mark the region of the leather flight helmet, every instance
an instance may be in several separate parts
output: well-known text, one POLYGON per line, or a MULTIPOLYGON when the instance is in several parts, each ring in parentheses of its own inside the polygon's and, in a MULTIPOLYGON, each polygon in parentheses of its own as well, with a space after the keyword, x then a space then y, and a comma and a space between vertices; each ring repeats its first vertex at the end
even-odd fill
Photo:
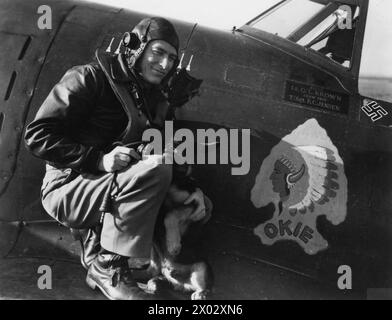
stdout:
MULTIPOLYGON (((159 17, 153 17, 151 18, 146 18, 142 20, 135 26, 131 32, 126 32, 123 36, 122 43, 125 48, 125 53, 129 67, 134 67, 139 59, 142 55, 148 43, 154 40, 164 40, 175 48, 177 55, 179 50, 179 37, 173 25, 166 19, 159 17)), ((166 78, 169 78, 175 70, 178 64, 178 58, 172 69, 166 78)))

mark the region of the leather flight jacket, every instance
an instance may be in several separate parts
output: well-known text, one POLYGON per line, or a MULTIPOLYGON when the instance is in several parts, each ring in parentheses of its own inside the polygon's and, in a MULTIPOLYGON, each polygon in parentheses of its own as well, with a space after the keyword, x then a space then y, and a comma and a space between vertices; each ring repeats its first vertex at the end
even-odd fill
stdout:
POLYGON ((138 75, 130 72, 122 55, 113 55, 97 51, 96 56, 98 62, 71 68, 54 87, 38 111, 35 118, 26 128, 25 139, 26 146, 36 157, 46 160, 50 167, 58 169, 70 168, 77 172, 98 173, 98 164, 103 154, 110 151, 114 142, 128 143, 141 140, 143 131, 149 127, 162 128, 168 114, 169 104, 159 87, 147 85, 141 81, 138 75))

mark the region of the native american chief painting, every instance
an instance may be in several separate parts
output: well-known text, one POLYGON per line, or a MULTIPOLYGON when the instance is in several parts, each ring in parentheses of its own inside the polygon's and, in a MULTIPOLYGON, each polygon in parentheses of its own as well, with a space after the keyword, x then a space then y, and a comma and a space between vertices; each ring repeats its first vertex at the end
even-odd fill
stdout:
POLYGON ((264 207, 272 202, 275 208, 272 218, 254 229, 254 233, 260 238, 263 244, 270 245, 281 240, 292 240, 297 242, 307 254, 314 254, 329 247, 328 243, 317 230, 317 216, 324 215, 334 226, 345 220, 347 209, 347 179, 344 172, 344 165, 337 149, 333 144, 327 133, 318 123, 315 119, 310 119, 298 127, 291 133, 283 138, 277 145, 273 147, 268 157, 263 161, 251 192, 251 200, 256 208, 264 207))

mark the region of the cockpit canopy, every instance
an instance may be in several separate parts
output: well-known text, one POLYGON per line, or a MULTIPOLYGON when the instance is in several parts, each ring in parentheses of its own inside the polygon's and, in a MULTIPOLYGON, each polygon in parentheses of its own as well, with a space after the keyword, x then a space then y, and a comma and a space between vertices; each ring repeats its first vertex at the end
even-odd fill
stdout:
POLYGON ((355 33, 356 22, 360 13, 360 6, 353 4, 344 4, 336 1, 316 0, 284 0, 278 2, 272 7, 247 23, 248 26, 268 32, 296 43, 304 47, 312 49, 328 57, 333 61, 342 65, 348 68, 351 66, 351 62, 355 33))
POLYGON ((277 0, 273 6, 245 24, 250 27, 268 32, 297 44, 323 56, 333 63, 339 64, 349 71, 353 65, 354 53, 356 49, 362 52, 361 56, 356 55, 356 59, 360 60, 355 63, 361 67, 352 75, 359 78, 358 85, 360 94, 372 98, 392 102, 392 21, 389 16, 392 9, 392 1, 388 0, 369 1, 365 0, 277 0), (356 34, 360 20, 366 19, 365 33, 362 41, 356 41, 356 34))

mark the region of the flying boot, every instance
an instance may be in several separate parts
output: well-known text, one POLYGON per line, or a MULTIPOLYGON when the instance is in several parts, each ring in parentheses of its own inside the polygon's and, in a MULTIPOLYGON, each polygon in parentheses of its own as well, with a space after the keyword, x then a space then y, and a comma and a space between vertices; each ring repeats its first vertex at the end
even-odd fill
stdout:
POLYGON ((113 300, 153 300, 159 298, 151 294, 148 294, 139 288, 136 281, 134 279, 128 266, 128 257, 121 256, 117 254, 102 249, 89 267, 86 279, 86 283, 90 288, 95 289, 98 287, 107 298, 113 300))
POLYGON ((71 229, 71 233, 74 239, 80 242, 81 248, 80 261, 84 269, 88 270, 92 262, 97 256, 101 248, 100 243, 100 237, 101 233, 102 225, 98 225, 88 229, 71 229))

